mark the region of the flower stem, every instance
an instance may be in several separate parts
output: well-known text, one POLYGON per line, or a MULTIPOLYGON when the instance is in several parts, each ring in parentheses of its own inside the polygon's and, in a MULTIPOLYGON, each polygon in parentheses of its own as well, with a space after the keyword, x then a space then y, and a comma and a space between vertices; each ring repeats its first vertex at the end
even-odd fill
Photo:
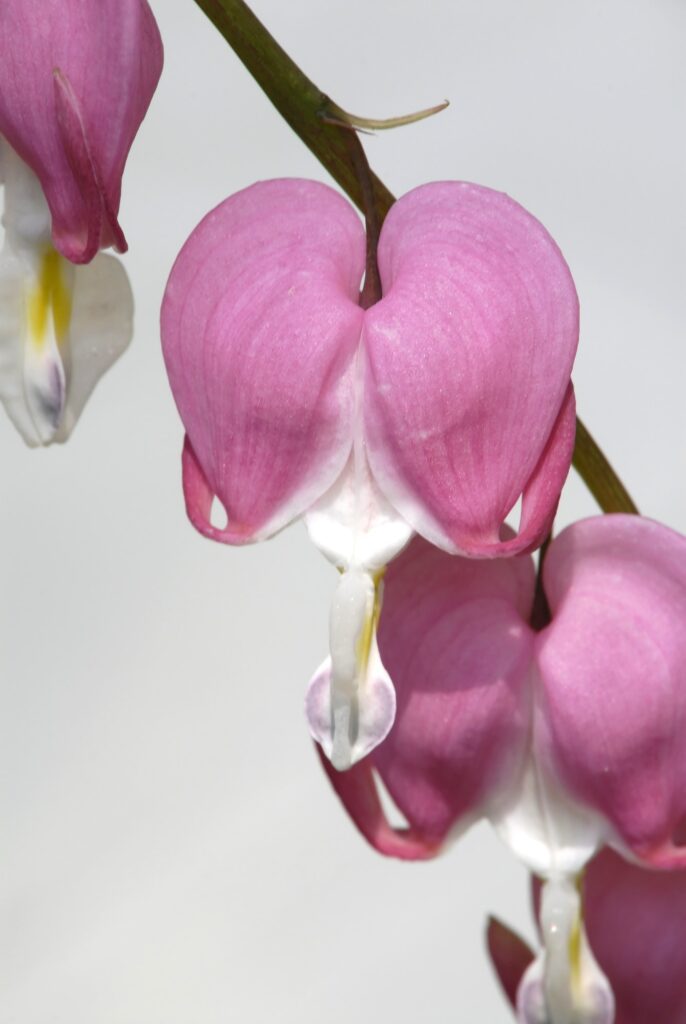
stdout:
POLYGON ((349 129, 344 129, 351 160, 359 182, 362 194, 362 209, 365 217, 366 237, 366 263, 364 284, 360 298, 360 304, 363 309, 367 309, 382 298, 382 288, 377 259, 377 254, 381 220, 375 206, 372 174, 365 151, 356 132, 349 129))
MULTIPOLYGON (((263 26, 243 0, 194 0, 216 27, 282 116, 349 197, 364 213, 370 229, 370 216, 373 212, 371 231, 378 233, 386 214, 395 200, 391 192, 369 168, 359 138, 351 129, 340 125, 340 108, 307 77, 263 26), (353 152, 349 136, 355 136, 358 148, 353 152), (360 150, 366 171, 360 164, 360 150)), ((577 432, 573 464, 603 511, 637 513, 637 509, 621 481, 581 421, 577 420, 577 432)), ((363 296, 363 303, 373 301, 373 289, 378 288, 378 281, 369 284, 370 294, 363 296)))
POLYGON ((549 533, 539 550, 534 598, 531 615, 529 621, 532 628, 536 631, 541 631, 551 622, 552 616, 543 584, 543 568, 546 555, 552 539, 552 533, 549 533))
MULTIPOLYGON (((357 206, 363 208, 364 198, 359 180, 351 161, 343 129, 322 119, 340 108, 330 109, 330 99, 309 80, 267 31, 243 0, 194 0, 226 40, 282 116, 357 206)), ((371 174, 375 205, 380 224, 395 199, 386 187, 375 175, 371 174)))
POLYGON ((639 511, 622 482, 581 420, 577 416, 576 437, 573 458, 573 466, 579 474, 602 510, 607 513, 618 512, 639 514, 639 511))

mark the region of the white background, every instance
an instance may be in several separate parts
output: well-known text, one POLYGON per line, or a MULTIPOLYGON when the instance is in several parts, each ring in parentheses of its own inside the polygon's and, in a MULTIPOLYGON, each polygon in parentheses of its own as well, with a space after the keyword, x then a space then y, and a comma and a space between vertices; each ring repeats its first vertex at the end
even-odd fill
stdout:
MULTIPOLYGON (((384 861, 368 848, 349 824, 318 767, 302 716, 303 688, 325 652, 328 601, 335 575, 295 525, 269 544, 236 551, 202 539, 185 520, 180 483, 181 428, 166 384, 157 327, 158 306, 173 256, 202 214, 230 193, 257 179, 285 175, 327 177, 279 117, 192 0, 160 0, 154 5, 166 45, 166 72, 126 169, 121 219, 131 246, 125 259, 137 299, 137 332, 131 349, 100 386, 66 448, 29 452, 4 418, 0 426, 3 489, 0 510, 0 1024, 359 1024, 510 1020, 482 953, 485 914, 494 911, 532 935, 523 872, 483 825, 438 861, 424 866, 384 861)), ((579 408, 646 513, 686 530, 686 258, 685 5, 674 0, 255 0, 255 11, 314 80, 343 106, 364 115, 396 115, 449 97, 451 109, 430 122, 367 140, 370 161, 396 194, 432 178, 465 178, 509 192, 543 221, 562 247, 574 274, 582 302, 582 343, 575 373, 579 408)), ((577 480, 572 480, 561 507, 563 521, 594 511, 577 480)))

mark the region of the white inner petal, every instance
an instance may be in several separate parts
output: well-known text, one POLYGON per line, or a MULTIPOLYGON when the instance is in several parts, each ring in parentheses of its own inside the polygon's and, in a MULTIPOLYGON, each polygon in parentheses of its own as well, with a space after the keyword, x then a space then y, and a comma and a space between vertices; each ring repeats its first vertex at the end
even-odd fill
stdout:
POLYGON ((520 984, 517 996, 517 1011, 520 1024, 613 1024, 615 1013, 614 998, 609 984, 591 952, 583 925, 579 890, 570 877, 554 876, 545 882, 541 896, 540 924, 544 950, 527 970, 520 984))
POLYGON ((310 538, 317 548, 334 564, 342 568, 363 567, 372 571, 382 568, 408 543, 413 531, 384 498, 371 476, 366 459, 357 459, 353 452, 342 474, 332 487, 308 512, 305 519, 310 538))
POLYGON ((330 656, 315 675, 309 686, 306 701, 306 712, 311 732, 337 770, 346 770, 367 754, 384 739, 391 727, 395 716, 395 692, 379 657, 375 631, 379 608, 379 581, 359 570, 352 570, 342 575, 333 598, 330 619, 330 656))
POLYGON ((55 441, 62 442, 69 437, 87 401, 99 380, 127 348, 132 338, 134 306, 133 296, 127 273, 119 259, 109 254, 99 253, 90 264, 77 267, 69 343, 70 357, 70 379, 62 423, 55 437, 55 441))
POLYGON ((305 521, 311 540, 333 564, 343 569, 360 568, 373 572, 380 569, 406 545, 413 533, 412 529, 387 501, 376 484, 369 468, 363 430, 362 394, 363 388, 362 361, 358 354, 354 376, 355 402, 353 444, 351 454, 342 474, 330 489, 306 514, 305 521))
POLYGON ((362 403, 363 383, 363 362, 358 352, 354 373, 354 422, 352 451, 343 473, 325 495, 310 509, 305 518, 311 541, 343 572, 332 602, 330 621, 330 656, 309 685, 306 707, 311 732, 337 769, 345 770, 366 755, 386 737, 395 717, 395 693, 390 679, 381 662, 376 641, 376 628, 380 607, 382 569, 408 543, 413 531, 381 494, 370 472, 364 439, 362 403))
POLYGON ((527 760, 518 786, 513 792, 511 799, 492 819, 497 832, 520 860, 534 873, 547 876, 556 873, 577 874, 600 846, 610 839, 610 831, 606 822, 592 810, 575 802, 556 780, 543 770, 531 753, 527 760))
POLYGON ((88 266, 76 268, 51 246, 51 215, 37 178, 4 140, 0 139, 0 159, 4 189, 3 223, 5 232, 0 258, 0 398, 23 439, 32 447, 66 439, 97 380, 126 347, 132 334, 132 297, 124 269, 111 257, 100 255, 88 266))
POLYGON ((528 683, 530 699, 530 727, 519 774, 514 777, 507 791, 502 793, 497 804, 492 805, 489 816, 500 836, 532 873, 547 877, 557 874, 577 875, 601 845, 616 839, 608 822, 592 809, 577 801, 560 782, 543 754, 549 746, 538 702, 542 699, 542 681, 537 668, 532 666, 528 683))

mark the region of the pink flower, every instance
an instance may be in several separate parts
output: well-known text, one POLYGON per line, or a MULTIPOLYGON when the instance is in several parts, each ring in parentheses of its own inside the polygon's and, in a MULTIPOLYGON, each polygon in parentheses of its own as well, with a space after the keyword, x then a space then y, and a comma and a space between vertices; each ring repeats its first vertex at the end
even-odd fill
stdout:
POLYGON ((126 347, 131 337, 132 300, 126 274, 111 257, 97 257, 91 269, 74 268, 71 264, 89 264, 101 248, 113 245, 120 253, 128 248, 118 220, 122 175, 128 152, 150 102, 162 69, 162 45, 155 21, 146 0, 40 0, 4 0, 0 6, 0 183, 4 183, 4 244, 0 257, 0 399, 26 442, 33 446, 66 439, 99 377, 126 347))
POLYGON ((368 760, 343 777, 327 768, 332 782, 360 831, 381 853, 412 859, 429 857, 478 818, 489 817, 518 857, 547 880, 541 903, 546 952, 529 979, 532 1002, 521 1021, 538 1024, 543 997, 554 1022, 610 1022, 611 997, 585 943, 574 879, 597 848, 607 843, 630 857, 654 867, 686 867, 686 629, 686 539, 657 523, 631 516, 604 516, 576 523, 552 542, 545 560, 543 581, 553 620, 538 634, 529 626, 536 579, 530 556, 483 564, 452 557, 416 539, 388 570, 379 651, 397 689, 397 721, 393 732, 368 760), (409 823, 406 831, 391 829, 383 816, 374 777, 381 779, 409 823), (582 977, 572 984, 579 963, 582 977), (581 950, 571 961, 570 948, 581 950))
POLYGON ((331 616, 331 689, 315 685, 308 701, 311 726, 339 769, 361 758, 386 735, 394 715, 394 691, 380 664, 374 635, 379 601, 380 571, 416 531, 448 551, 486 557, 517 552, 537 545, 548 530, 572 454, 575 406, 569 378, 578 336, 578 305, 569 270, 546 229, 507 196, 479 186, 453 182, 429 184, 406 195, 390 211, 381 234, 378 257, 384 296, 365 312, 357 301, 365 264, 365 235, 359 218, 346 201, 326 186, 297 179, 258 183, 226 200, 201 222, 180 253, 169 280, 162 311, 163 348, 171 385, 187 434, 183 458, 184 491, 189 518, 204 535, 233 545, 266 539, 298 517, 304 517, 313 542, 343 572, 331 616), (519 535, 503 540, 503 520, 521 496, 523 500, 519 535), (210 513, 215 497, 225 506, 227 525, 213 525, 210 513))
MULTIPOLYGON (((590 947, 612 986, 616 1005, 615 1024, 686 1024, 686 975, 684 971, 684 950, 686 946, 686 873, 650 871, 630 864, 606 848, 591 862, 584 875, 582 892, 584 917, 590 947)), ((488 935, 491 958, 508 997, 514 1006, 526 971, 535 956, 516 935, 497 921, 491 921, 488 935)), ((536 884, 537 903, 541 885, 536 884)))

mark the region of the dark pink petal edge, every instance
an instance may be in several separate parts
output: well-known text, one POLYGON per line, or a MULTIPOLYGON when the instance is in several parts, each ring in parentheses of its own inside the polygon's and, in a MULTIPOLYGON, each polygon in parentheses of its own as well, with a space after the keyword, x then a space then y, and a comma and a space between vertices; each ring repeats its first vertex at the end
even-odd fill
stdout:
POLYGON ((101 247, 111 244, 122 254, 129 247, 109 200, 91 150, 78 100, 68 78, 59 68, 55 68, 53 74, 56 113, 60 136, 69 165, 83 198, 87 225, 87 235, 81 246, 76 245, 68 228, 54 221, 53 230, 55 246, 70 261, 78 264, 90 262, 101 247))
POLYGON ((391 826, 385 817, 370 764, 365 760, 355 765, 348 771, 340 772, 333 768, 319 746, 315 744, 319 758, 332 786, 357 828, 370 845, 383 855, 403 860, 414 861, 431 859, 440 853, 442 844, 434 840, 428 840, 412 829, 397 829, 391 826))

